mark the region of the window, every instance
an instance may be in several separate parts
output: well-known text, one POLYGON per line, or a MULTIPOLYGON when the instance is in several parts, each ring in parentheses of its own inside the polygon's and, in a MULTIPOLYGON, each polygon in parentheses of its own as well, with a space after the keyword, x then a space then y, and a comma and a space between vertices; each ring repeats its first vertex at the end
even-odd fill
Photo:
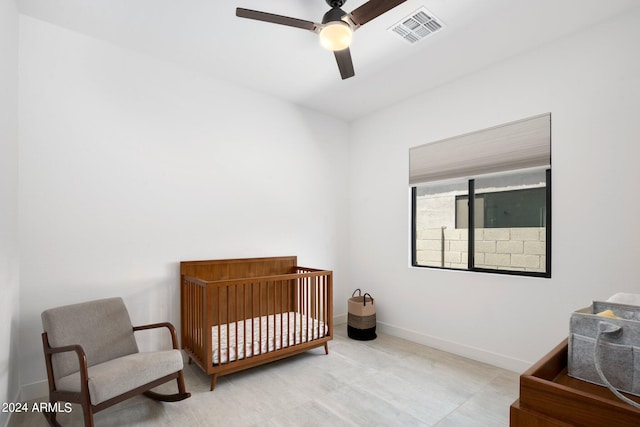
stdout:
MULTIPOLYGON (((480 136, 472 134, 418 147, 410 151, 412 199, 412 265, 417 266, 546 277, 551 277, 551 179, 550 156, 550 114, 479 132, 480 136), (506 168, 500 161, 503 156, 492 154, 499 164, 487 168, 477 175, 469 177, 466 172, 475 166, 474 157, 463 154, 452 160, 450 156, 460 154, 458 139, 475 138, 473 148, 483 156, 483 141, 494 141, 497 128, 508 151, 519 145, 524 134, 528 140, 537 139, 539 145, 546 145, 548 154, 540 157, 532 167, 513 167, 524 162, 516 161, 506 168), (440 157, 456 167, 464 164, 464 172, 456 172, 454 167, 430 166, 435 156, 426 151, 434 147, 440 151, 440 157), (428 174, 438 169, 437 179, 429 179, 428 174), (421 179, 414 178, 419 171, 421 179), (546 133, 537 128, 547 128, 546 133), (450 147, 442 147, 443 142, 450 147), (455 174, 465 174, 459 178, 455 174), (419 159, 430 159, 425 162, 419 159)), ((526 150, 529 156, 532 151, 530 145, 526 150)))
MULTIPOLYGON (((510 190, 482 193, 475 192, 475 203, 474 210, 476 227, 489 228, 536 227, 544 226, 546 222, 546 189, 543 182, 543 187, 517 190, 510 190)), ((468 228, 468 196, 456 196, 456 228, 468 228)))

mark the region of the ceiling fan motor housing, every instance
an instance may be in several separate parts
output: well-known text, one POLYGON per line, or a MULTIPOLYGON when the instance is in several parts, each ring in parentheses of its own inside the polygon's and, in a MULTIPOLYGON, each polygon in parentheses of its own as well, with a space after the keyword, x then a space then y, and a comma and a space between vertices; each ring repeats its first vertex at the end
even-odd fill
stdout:
POLYGON ((346 15, 347 13, 338 7, 335 7, 330 10, 324 14, 322 21, 322 24, 325 24, 329 22, 341 21, 342 17, 346 15))
POLYGON ((332 8, 339 8, 343 6, 346 1, 347 0, 326 0, 326 3, 332 8))

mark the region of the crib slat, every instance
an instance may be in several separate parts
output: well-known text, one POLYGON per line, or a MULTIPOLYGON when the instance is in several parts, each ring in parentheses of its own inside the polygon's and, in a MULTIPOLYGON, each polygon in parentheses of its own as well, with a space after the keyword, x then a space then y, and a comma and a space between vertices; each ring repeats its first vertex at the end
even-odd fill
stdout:
POLYGON ((269 345, 271 333, 270 318, 269 319, 270 311, 269 307, 270 305, 270 290, 269 281, 264 282, 266 291, 265 302, 265 312, 264 316, 266 317, 265 334, 263 341, 260 342, 261 346, 261 354, 263 353, 262 348, 262 343, 265 342, 265 352, 268 352, 269 345))
POLYGON ((217 295, 216 303, 218 316, 217 329, 217 336, 218 344, 217 348, 218 356, 217 360, 219 365, 222 365, 222 324, 222 307, 221 290, 221 286, 216 287, 217 295))
POLYGON ((247 357, 248 355, 247 348, 246 344, 248 339, 247 340, 248 335, 246 329, 247 324, 246 317, 246 284, 242 284, 242 311, 241 318, 244 319, 242 328, 243 330, 243 338, 244 336, 243 344, 243 348, 244 356, 247 357))
POLYGON ((309 339, 308 330, 308 321, 305 320, 308 318, 309 310, 309 278, 305 277, 304 280, 304 284, 305 306, 305 311, 304 309, 305 321, 304 325, 305 327, 305 341, 306 343, 309 339))
POLYGON ((280 320, 280 332, 279 330, 280 343, 279 348, 283 348, 283 341, 284 315, 283 294, 284 290, 282 281, 280 280, 278 283, 277 289, 279 289, 278 309, 275 312, 279 314, 280 320))
POLYGON ((231 309, 230 286, 225 286, 226 302, 226 315, 223 321, 226 326, 226 343, 223 344, 225 349, 227 350, 227 358, 226 362, 227 364, 230 360, 232 346, 231 339, 231 316, 230 318, 231 309))
POLYGON ((300 311, 300 290, 299 286, 300 284, 300 280, 296 279, 293 284, 294 300, 295 305, 293 311, 293 329, 294 333, 293 340, 293 345, 298 344, 298 336, 297 332, 298 328, 298 314, 300 311))
POLYGON ((327 315, 328 306, 327 305, 327 284, 326 277, 322 275, 323 283, 323 300, 322 298, 323 304, 323 321, 325 325, 326 326, 322 328, 322 336, 324 337, 326 333, 327 315))
POLYGON ((276 334, 277 336, 276 329, 276 290, 277 290, 276 286, 276 282, 274 280, 273 285, 273 335, 269 340, 267 344, 267 352, 268 350, 269 342, 273 342, 274 350, 276 347, 276 334))
POLYGON ((237 310, 238 296, 238 288, 236 285, 234 288, 235 292, 234 301, 234 314, 233 318, 235 321, 235 348, 234 350, 236 355, 236 359, 240 359, 240 355, 238 351, 238 339, 239 335, 238 330, 238 324, 240 319, 238 316, 237 310))
POLYGON ((255 284, 251 283, 251 314, 251 344, 250 342, 252 354, 254 353, 253 344, 255 341, 254 330, 255 332, 254 323, 255 316, 254 309, 254 285, 255 284))
POLYGON ((293 315, 293 329, 294 333, 293 336, 293 345, 297 345, 297 313, 299 310, 299 292, 298 288, 299 284, 299 279, 296 279, 293 283, 293 291, 294 295, 293 296, 294 300, 293 315))
MULTIPOLYGON (((258 312, 259 319, 262 319, 262 300, 263 302, 262 295, 262 284, 263 283, 259 282, 259 314, 258 312)), ((259 343, 258 348, 258 354, 262 354, 262 345, 261 347, 262 339, 262 323, 260 320, 258 323, 259 327, 258 342, 259 343)))
POLYGON ((196 308, 191 314, 191 326, 194 330, 195 334, 193 335, 194 339, 192 343, 194 352, 201 356, 204 354, 202 331, 204 331, 203 294, 203 289, 192 282, 191 285, 191 297, 196 308))

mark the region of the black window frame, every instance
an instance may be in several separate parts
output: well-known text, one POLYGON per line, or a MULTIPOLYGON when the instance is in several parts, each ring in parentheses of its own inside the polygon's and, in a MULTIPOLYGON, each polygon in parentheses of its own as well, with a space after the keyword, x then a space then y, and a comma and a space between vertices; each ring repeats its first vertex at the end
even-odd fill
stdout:
POLYGON ((475 179, 472 178, 468 180, 468 269, 455 268, 440 266, 431 266, 421 265, 417 263, 417 235, 416 231, 417 209, 417 186, 411 187, 411 265, 415 267, 433 269, 458 271, 467 272, 477 272, 546 278, 551 278, 552 266, 552 246, 551 242, 552 228, 552 209, 551 202, 552 187, 551 168, 545 170, 546 206, 546 223, 545 230, 546 234, 545 245, 545 272, 502 270, 476 267, 474 261, 475 247, 475 226, 474 222, 475 216, 475 179))

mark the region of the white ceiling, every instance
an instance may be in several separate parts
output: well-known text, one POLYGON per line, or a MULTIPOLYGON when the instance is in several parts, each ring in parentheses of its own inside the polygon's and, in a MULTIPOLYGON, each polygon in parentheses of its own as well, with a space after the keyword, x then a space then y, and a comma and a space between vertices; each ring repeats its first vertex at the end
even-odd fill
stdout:
MULTIPOLYGON (((188 67, 346 120, 355 119, 378 109, 559 38, 640 6, 639 0, 410 0, 363 26, 355 33, 351 51, 357 76, 341 81, 333 54, 320 47, 316 35, 310 31, 235 17, 235 7, 243 7, 318 22, 330 7, 322 0, 16 0, 22 13, 81 33, 188 67), (445 29, 412 46, 386 30, 422 5, 447 25, 445 29)), ((348 0, 342 9, 352 11, 366 0, 348 0)))

